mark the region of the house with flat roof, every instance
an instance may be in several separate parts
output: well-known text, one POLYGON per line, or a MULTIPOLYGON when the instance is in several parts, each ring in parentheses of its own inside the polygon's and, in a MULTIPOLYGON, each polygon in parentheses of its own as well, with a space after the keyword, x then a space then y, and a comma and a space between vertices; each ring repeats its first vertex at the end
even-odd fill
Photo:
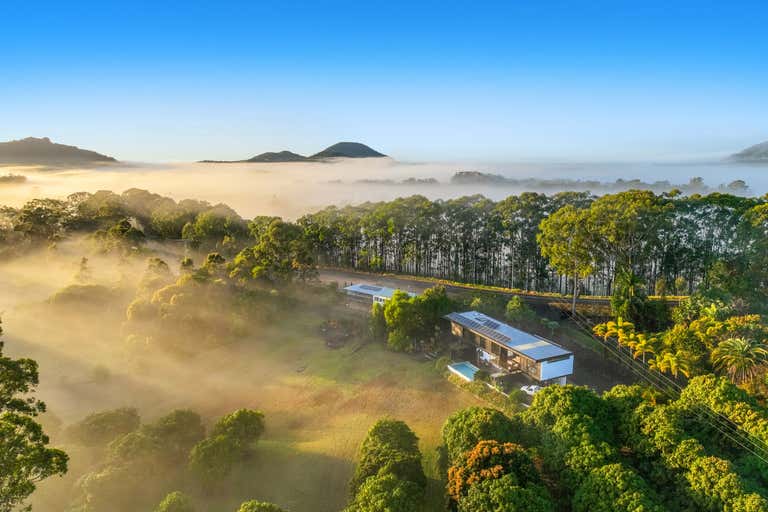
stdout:
MULTIPOLYGON (((391 299, 396 290, 394 289, 380 286, 367 284, 354 284, 344 288, 345 292, 349 295, 355 298, 376 303, 382 304, 382 305, 391 299)), ((417 295, 411 292, 407 292, 409 296, 413 297, 417 295)))
POLYGON ((451 322, 451 331, 453 335, 475 345, 477 357, 476 365, 489 367, 497 372, 510 373, 522 371, 540 383, 554 383, 565 384, 568 376, 573 374, 573 353, 544 338, 515 328, 476 311, 460 312, 451 313, 443 317, 451 322))

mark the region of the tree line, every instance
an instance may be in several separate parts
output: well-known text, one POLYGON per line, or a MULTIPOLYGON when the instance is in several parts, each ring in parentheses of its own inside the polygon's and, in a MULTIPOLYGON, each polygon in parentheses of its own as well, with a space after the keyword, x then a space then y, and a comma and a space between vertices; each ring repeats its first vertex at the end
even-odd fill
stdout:
POLYGON ((658 194, 645 190, 633 190, 597 197, 585 192, 563 192, 552 195, 528 192, 495 202, 479 195, 432 201, 421 195, 340 208, 333 205, 292 222, 268 216, 245 220, 226 205, 193 200, 176 201, 141 189, 129 189, 121 194, 105 191, 72 194, 65 200, 35 199, 19 208, 0 207, 0 256, 17 254, 30 245, 53 242, 74 233, 89 233, 106 250, 130 250, 152 240, 181 242, 191 249, 217 252, 247 265, 247 271, 268 279, 289 272, 292 265, 306 270, 309 277, 315 263, 360 270, 401 273, 539 292, 609 295, 640 290, 647 295, 684 295, 704 291, 739 299, 752 308, 765 307, 768 287, 768 205, 765 198, 743 197, 721 193, 685 196, 676 191, 658 194), (296 257, 281 259, 282 266, 262 261, 265 253, 280 253, 296 257))
POLYGON ((701 289, 717 288, 755 302, 766 295, 766 200, 719 193, 685 196, 676 191, 656 195, 650 191, 635 190, 597 197, 585 192, 566 192, 550 195, 528 192, 495 202, 479 195, 432 201, 420 195, 341 208, 332 206, 298 219, 315 248, 321 264, 354 269, 413 274, 470 283, 501 286, 531 291, 611 295, 621 276, 634 276, 644 284, 648 293, 686 295, 701 289))

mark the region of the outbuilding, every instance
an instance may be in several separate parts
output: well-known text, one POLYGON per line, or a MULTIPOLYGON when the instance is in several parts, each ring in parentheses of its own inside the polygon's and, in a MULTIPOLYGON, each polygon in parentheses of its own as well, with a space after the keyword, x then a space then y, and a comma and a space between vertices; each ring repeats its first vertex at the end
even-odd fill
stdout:
MULTIPOLYGON (((375 303, 384 304, 391 299, 393 295, 397 290, 395 289, 369 284, 354 284, 343 288, 348 295, 358 299, 375 303)), ((409 296, 413 297, 417 294, 410 292, 406 292, 409 296)))

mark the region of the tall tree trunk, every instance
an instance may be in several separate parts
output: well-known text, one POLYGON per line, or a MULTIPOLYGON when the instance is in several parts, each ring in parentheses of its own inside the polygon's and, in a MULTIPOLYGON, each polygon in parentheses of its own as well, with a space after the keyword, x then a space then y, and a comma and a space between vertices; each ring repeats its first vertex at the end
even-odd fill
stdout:
POLYGON ((575 273, 573 279, 573 288, 572 309, 572 315, 575 316, 576 312, 576 303, 578 291, 578 277, 575 273))

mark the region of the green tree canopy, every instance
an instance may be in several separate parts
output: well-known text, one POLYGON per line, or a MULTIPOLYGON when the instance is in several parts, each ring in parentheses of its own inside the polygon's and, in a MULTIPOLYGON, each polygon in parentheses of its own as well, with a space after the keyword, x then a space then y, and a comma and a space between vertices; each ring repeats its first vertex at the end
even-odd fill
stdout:
POLYGON ((463 457, 448 470, 448 495, 457 503, 466 495, 471 487, 485 480, 492 479, 500 479, 504 474, 514 478, 514 484, 525 487, 531 484, 540 484, 540 477, 531 457, 522 446, 512 443, 503 443, 493 440, 479 441, 473 449, 465 453, 463 457))
POLYGON ((506 474, 499 478, 482 480, 469 487, 467 494, 458 501, 458 512, 554 512, 556 507, 543 486, 532 484, 525 487, 521 486, 514 475, 506 474))
POLYGON ((519 426, 498 410, 486 407, 471 407, 456 412, 448 418, 442 428, 442 437, 447 449, 450 460, 455 462, 459 460, 465 452, 472 450, 480 441, 489 440, 495 440, 501 442, 507 442, 519 440, 521 436, 519 426))
POLYGON ((251 500, 246 502, 242 503, 237 512, 285 512, 285 510, 271 503, 266 502, 262 502, 254 500, 251 500))
POLYGON ((239 409, 219 419, 213 427, 211 433, 212 437, 221 435, 229 438, 241 445, 246 446, 258 440, 263 432, 265 427, 264 420, 264 414, 258 411, 247 409, 239 409))
POLYGON ((140 418, 135 408, 121 408, 90 414, 82 420, 68 427, 66 433, 69 438, 81 444, 91 446, 102 446, 138 428, 140 424, 140 418))
POLYGON ((426 485, 426 479, 421 464, 421 454, 418 448, 418 438, 404 422, 397 420, 384 419, 378 421, 370 428, 366 437, 360 447, 358 464, 350 485, 351 492, 354 496, 362 484, 366 479, 381 472, 391 473, 400 479, 410 481, 422 488, 426 485))
POLYGON ((175 491, 176 492, 169 493, 160 503, 155 510, 155 512, 196 512, 189 497, 181 492, 175 491))
POLYGON ((592 470, 577 491, 573 501, 573 512, 633 512, 638 511, 661 512, 665 510, 654 493, 648 486, 645 481, 630 469, 620 464, 609 464, 592 470))
POLYGON ((401 479, 389 472, 382 472, 366 479, 363 483, 345 512, 418 512, 422 510, 422 501, 423 489, 418 485, 410 481, 401 479))
POLYGON ((22 505, 35 489, 37 483, 51 476, 64 474, 67 470, 68 456, 63 451, 48 447, 49 439, 35 417, 46 409, 45 404, 35 398, 33 394, 38 384, 38 367, 36 361, 29 359, 15 359, 2 355, 3 343, 0 340, 0 512, 12 512, 22 505))

